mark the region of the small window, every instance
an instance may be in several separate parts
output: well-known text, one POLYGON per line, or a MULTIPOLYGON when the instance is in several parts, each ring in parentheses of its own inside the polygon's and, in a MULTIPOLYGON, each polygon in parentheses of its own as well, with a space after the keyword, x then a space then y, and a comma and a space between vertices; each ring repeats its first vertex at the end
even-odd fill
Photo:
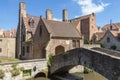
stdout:
POLYGON ((22 55, 25 56, 25 47, 23 47, 22 50, 22 55))
POLYGON ((30 47, 28 45, 26 48, 26 52, 29 53, 30 51, 30 47))
POLYGON ((42 34, 42 25, 40 25, 39 32, 40 37, 42 34))
POLYGON ((107 37, 107 43, 110 43, 110 39, 111 38, 107 37))
POLYGON ((81 41, 77 40, 76 45, 77 49, 78 48, 80 47, 80 42, 81 41))
POLYGON ((2 52, 2 48, 0 48, 0 52, 2 52))
POLYGON ((25 36, 24 34, 22 40, 25 41, 25 36))
POLYGON ((76 40, 73 40, 72 43, 74 49, 76 46, 76 40))

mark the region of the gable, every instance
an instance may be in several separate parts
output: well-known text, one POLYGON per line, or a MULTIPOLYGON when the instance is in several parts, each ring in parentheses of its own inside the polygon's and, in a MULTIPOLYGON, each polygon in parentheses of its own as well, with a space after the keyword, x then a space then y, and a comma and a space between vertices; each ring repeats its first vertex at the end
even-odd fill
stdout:
POLYGON ((107 38, 111 38, 109 39, 113 42, 117 40, 115 36, 108 30, 109 31, 106 31, 105 35, 103 37, 100 41, 101 42, 107 42, 107 38))
POLYGON ((40 20, 37 27, 34 35, 33 34, 33 38, 35 42, 36 43, 46 43, 50 38, 50 36, 43 22, 41 21, 43 20, 40 20))

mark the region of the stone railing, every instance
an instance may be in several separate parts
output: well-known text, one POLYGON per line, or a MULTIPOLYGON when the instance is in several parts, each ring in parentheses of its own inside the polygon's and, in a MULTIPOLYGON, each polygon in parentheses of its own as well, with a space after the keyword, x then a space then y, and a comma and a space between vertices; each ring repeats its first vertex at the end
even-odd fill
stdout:
POLYGON ((3 70, 5 74, 4 75, 3 79, 0 79, 1 80, 26 80, 28 78, 34 77, 36 74, 47 68, 47 60, 45 59, 35 59, 33 60, 26 60, 14 62, 6 63, 0 63, 0 70, 3 70), (25 70, 30 70, 30 76, 23 76, 23 72, 24 71, 20 70, 20 74, 16 76, 12 76, 11 70, 12 72, 13 68, 13 67, 11 66, 16 65, 17 70, 19 68, 23 68, 25 70))

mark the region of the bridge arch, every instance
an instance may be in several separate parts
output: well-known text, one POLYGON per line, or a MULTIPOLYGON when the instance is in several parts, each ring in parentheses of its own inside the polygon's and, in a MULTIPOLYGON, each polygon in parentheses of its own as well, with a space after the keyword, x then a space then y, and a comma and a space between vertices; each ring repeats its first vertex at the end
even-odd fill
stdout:
POLYGON ((38 73, 33 77, 36 78, 43 77, 47 77, 47 76, 44 72, 40 72, 38 73))
POLYGON ((120 63, 120 58, 112 56, 113 55, 109 55, 103 52, 97 51, 92 49, 80 48, 76 48, 78 49, 74 49, 66 52, 66 54, 62 55, 64 54, 55 55, 57 56, 52 57, 50 69, 50 74, 53 75, 58 73, 60 72, 64 73, 62 72, 67 72, 72 68, 75 66, 80 65, 85 66, 83 67, 87 67, 97 72, 103 76, 110 80, 118 80, 118 79, 120 75, 117 74, 120 69, 119 65, 120 63))
POLYGON ((62 53, 66 52, 65 51, 65 48, 61 45, 57 46, 55 49, 55 53, 56 55, 62 53))

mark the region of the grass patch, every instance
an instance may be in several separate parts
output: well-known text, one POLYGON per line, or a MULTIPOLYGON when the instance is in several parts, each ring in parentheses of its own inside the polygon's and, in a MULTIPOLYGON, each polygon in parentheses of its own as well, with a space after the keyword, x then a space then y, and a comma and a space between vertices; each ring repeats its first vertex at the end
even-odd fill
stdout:
POLYGON ((87 67, 84 67, 84 73, 88 73, 93 72, 93 70, 87 67))
POLYGON ((1 58, 0 61, 0 63, 13 62, 20 61, 18 59, 12 58, 1 58))

